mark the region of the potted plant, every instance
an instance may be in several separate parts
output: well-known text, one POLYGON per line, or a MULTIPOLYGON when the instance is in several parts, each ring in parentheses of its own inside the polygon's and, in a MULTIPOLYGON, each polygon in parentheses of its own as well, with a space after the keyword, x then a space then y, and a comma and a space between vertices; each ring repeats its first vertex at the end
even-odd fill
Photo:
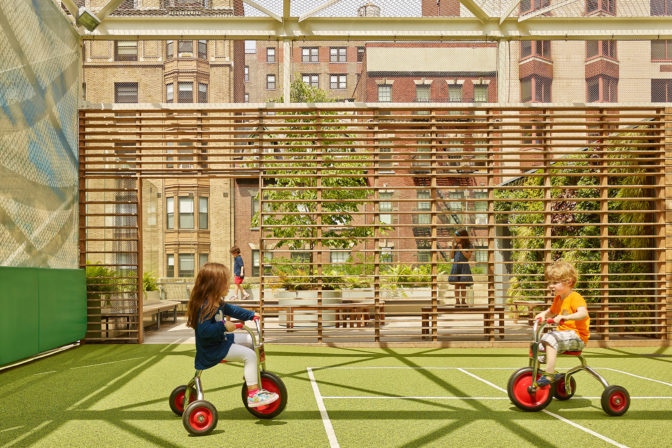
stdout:
POLYGON ((158 280, 152 271, 148 271, 143 273, 143 283, 144 297, 145 301, 156 301, 160 300, 160 296, 158 288, 158 280))

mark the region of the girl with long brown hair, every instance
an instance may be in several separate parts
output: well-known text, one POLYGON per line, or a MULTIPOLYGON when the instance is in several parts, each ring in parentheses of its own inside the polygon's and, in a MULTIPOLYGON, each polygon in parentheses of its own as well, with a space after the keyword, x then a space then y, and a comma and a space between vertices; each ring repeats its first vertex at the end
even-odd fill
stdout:
POLYGON ((259 314, 224 302, 223 297, 228 291, 230 272, 223 264, 210 262, 204 265, 199 271, 189 298, 187 313, 187 325, 195 330, 196 348, 195 368, 200 371, 218 364, 224 360, 244 363, 244 375, 248 390, 248 407, 264 406, 278 400, 278 394, 258 388, 257 359, 250 334, 234 333, 235 325, 225 320, 223 316, 230 316, 241 321, 259 319, 259 314))

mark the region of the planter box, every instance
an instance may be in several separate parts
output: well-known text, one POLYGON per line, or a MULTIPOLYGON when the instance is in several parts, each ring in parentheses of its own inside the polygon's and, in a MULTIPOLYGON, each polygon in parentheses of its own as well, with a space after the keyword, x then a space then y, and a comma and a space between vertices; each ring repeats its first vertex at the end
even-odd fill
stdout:
MULTIPOLYGON (((324 327, 334 327, 339 313, 335 310, 298 310, 294 309, 292 319, 294 327, 317 327, 318 314, 322 312, 322 321, 324 327)), ((317 291, 294 291, 276 290, 274 296, 278 301, 279 306, 295 307, 302 306, 317 306, 317 291)), ((322 291, 322 304, 326 305, 342 304, 341 291, 322 291)), ((287 312, 281 310, 279 313, 279 324, 288 326, 287 312)))

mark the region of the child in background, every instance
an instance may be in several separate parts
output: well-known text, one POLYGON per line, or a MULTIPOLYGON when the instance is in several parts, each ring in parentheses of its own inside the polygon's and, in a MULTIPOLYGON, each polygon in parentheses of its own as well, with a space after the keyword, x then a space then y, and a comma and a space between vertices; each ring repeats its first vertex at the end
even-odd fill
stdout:
POLYGON ((448 281, 455 285, 455 294, 456 306, 467 306, 466 298, 467 294, 467 287, 473 286, 473 279, 469 264, 472 254, 472 246, 469 239, 467 229, 461 229, 455 232, 456 237, 453 243, 450 256, 453 261, 450 274, 448 281))
POLYGON ((542 387, 564 378, 564 374, 558 374, 554 371, 558 352, 573 351, 581 351, 587 343, 589 338, 589 327, 590 321, 585 300, 581 295, 572 289, 579 278, 576 269, 570 264, 563 260, 558 260, 546 270, 546 277, 550 288, 555 297, 550 308, 538 314, 535 319, 545 320, 550 319, 558 325, 556 330, 543 335, 541 341, 545 349, 547 365, 546 372, 536 383, 542 387))
POLYGON ((228 291, 230 273, 224 265, 217 263, 206 263, 199 271, 189 299, 187 313, 187 325, 195 330, 196 348, 195 369, 204 370, 225 360, 244 363, 244 377, 248 388, 247 407, 256 407, 270 404, 278 399, 278 394, 269 392, 259 388, 257 370, 257 358, 251 335, 244 333, 232 333, 235 329, 235 324, 225 321, 224 316, 230 316, 241 321, 259 319, 259 314, 224 302, 221 297, 228 291))
POLYGON ((249 295, 241 286, 244 280, 245 273, 244 269, 244 265, 243 261, 239 247, 234 245, 230 250, 230 252, 234 258, 234 294, 228 299, 238 299, 239 297, 245 300, 249 298, 249 295))

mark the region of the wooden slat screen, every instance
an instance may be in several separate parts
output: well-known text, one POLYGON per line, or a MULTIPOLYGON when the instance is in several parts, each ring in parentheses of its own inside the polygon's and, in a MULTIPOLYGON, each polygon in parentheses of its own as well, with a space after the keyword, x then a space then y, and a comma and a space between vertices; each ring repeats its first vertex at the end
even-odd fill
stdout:
MULTIPOLYGON (((115 231, 115 224, 141 211, 138 186, 142 179, 250 178, 259 181, 260 306, 264 315, 278 317, 277 324, 265 326, 266 335, 292 342, 525 341, 528 336, 527 319, 515 320, 538 302, 551 303, 543 269, 559 257, 570 260, 581 273, 577 288, 590 304, 592 340, 669 338, 670 252, 670 110, 653 107, 454 108, 431 104, 419 106, 375 107, 341 105, 252 108, 82 110, 80 121, 80 161, 82 173, 82 266, 97 259, 101 244, 121 255, 128 248, 132 273, 142 261, 138 235, 115 231), (454 307, 454 287, 449 281, 451 247, 458 229, 467 229, 474 248, 471 266, 474 282, 467 295, 475 303, 466 309, 454 307), (112 190, 123 187, 134 191, 119 195, 112 190)), ((97 310, 105 308, 104 299, 92 291, 89 302, 91 339, 107 338, 97 310)), ((126 294, 136 309, 135 328, 127 337, 140 340, 137 276, 126 294)), ((119 275, 114 257, 103 260, 119 275)))

